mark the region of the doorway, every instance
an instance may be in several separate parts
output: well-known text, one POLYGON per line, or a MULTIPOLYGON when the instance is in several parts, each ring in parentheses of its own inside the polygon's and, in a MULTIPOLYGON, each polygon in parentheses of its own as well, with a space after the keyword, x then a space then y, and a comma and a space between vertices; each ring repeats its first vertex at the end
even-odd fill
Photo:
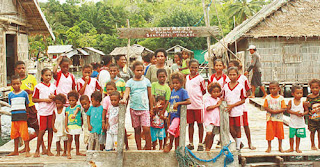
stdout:
POLYGON ((6 63, 7 81, 8 85, 9 85, 11 78, 12 75, 14 75, 14 65, 17 60, 17 36, 12 34, 6 34, 6 63))

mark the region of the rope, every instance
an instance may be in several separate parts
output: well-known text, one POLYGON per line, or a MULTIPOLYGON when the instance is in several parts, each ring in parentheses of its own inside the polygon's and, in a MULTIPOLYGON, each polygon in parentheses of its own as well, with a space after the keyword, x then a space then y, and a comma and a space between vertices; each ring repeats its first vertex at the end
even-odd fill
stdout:
POLYGON ((229 149, 228 147, 230 146, 231 142, 230 140, 230 142, 228 145, 224 146, 223 147, 217 156, 211 159, 207 160, 201 159, 196 156, 193 152, 186 147, 185 148, 185 156, 181 155, 181 151, 180 153, 181 148, 178 148, 176 151, 176 156, 179 162, 179 166, 192 166, 197 165, 195 166, 200 166, 200 164, 196 163, 193 159, 193 158, 201 162, 211 162, 211 160, 214 164, 217 160, 222 154, 225 155, 224 163, 224 167, 225 167, 229 164, 234 161, 233 155, 229 149), (186 153, 189 152, 189 154, 193 157, 191 157, 186 153))
MULTIPOLYGON (((193 24, 194 27, 201 23, 201 22, 203 19, 205 14, 203 14, 199 21, 194 25, 193 24)), ((209 8, 211 5, 213 1, 214 0, 211 0, 211 1, 208 6, 207 8, 209 8)))

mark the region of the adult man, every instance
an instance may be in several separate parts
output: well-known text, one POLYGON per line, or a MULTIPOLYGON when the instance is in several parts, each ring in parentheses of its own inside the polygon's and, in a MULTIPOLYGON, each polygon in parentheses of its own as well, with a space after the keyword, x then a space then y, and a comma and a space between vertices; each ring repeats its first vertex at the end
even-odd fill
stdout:
POLYGON ((250 65, 245 73, 245 75, 249 75, 248 74, 251 70, 252 68, 253 72, 253 73, 251 81, 252 91, 252 96, 251 94, 250 98, 255 98, 255 93, 256 87, 258 87, 259 86, 262 91, 264 95, 263 98, 267 96, 267 94, 264 87, 261 82, 261 67, 260 56, 256 51, 256 46, 252 45, 250 45, 248 49, 252 57, 250 65))
MULTIPOLYGON (((35 105, 32 100, 32 96, 34 89, 34 88, 37 84, 36 78, 32 75, 30 75, 26 74, 26 67, 24 62, 22 61, 17 61, 15 64, 14 68, 16 76, 17 75, 19 75, 20 78, 22 83, 20 88, 28 93, 29 99, 29 105, 27 109, 27 121, 28 127, 32 128, 35 130, 36 134, 36 136, 33 135, 31 138, 29 135, 29 141, 30 141, 37 136, 38 136, 39 130, 39 128, 37 116, 37 111, 35 107, 35 105)), ((44 144, 42 142, 42 146, 43 154, 46 154, 47 151, 44 144)), ((23 152, 27 149, 30 151, 30 148, 26 148, 19 152, 23 152)), ((10 89, 13 90, 13 88, 10 89)))

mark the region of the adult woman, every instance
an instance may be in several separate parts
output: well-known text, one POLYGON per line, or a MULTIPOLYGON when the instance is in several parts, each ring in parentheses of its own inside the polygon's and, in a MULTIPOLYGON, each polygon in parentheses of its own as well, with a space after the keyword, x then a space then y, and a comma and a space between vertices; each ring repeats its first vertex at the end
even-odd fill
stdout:
MULTIPOLYGON (((146 76, 150 81, 152 84, 152 82, 156 82, 158 81, 157 76, 157 70, 160 69, 165 69, 167 72, 167 76, 170 76, 171 74, 171 68, 165 65, 165 62, 167 57, 167 53, 165 49, 157 49, 155 52, 155 53, 157 60, 156 65, 151 65, 148 70, 146 76)), ((167 77, 167 83, 169 83, 169 78, 171 77, 167 77)))
POLYGON ((133 73, 130 68, 128 68, 126 64, 127 64, 127 60, 125 55, 117 55, 115 58, 116 63, 119 67, 119 73, 118 77, 119 77, 125 80, 126 83, 130 78, 132 78, 133 77, 133 73))

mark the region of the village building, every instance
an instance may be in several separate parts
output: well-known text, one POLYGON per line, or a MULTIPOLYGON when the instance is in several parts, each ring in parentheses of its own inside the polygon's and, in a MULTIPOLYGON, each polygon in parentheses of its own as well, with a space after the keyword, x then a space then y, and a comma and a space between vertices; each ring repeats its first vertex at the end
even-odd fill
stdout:
POLYGON ((320 64, 320 23, 319 19, 320 11, 320 4, 318 0, 277 0, 264 7, 253 16, 236 27, 220 41, 213 46, 215 56, 225 58, 227 54, 229 59, 235 59, 235 57, 229 50, 235 54, 238 52, 244 52, 242 63, 246 68, 252 59, 247 49, 249 45, 255 45, 261 57, 262 67, 262 82, 267 83, 274 80, 284 83, 303 83, 305 84, 313 78, 320 78, 319 70, 320 64))
POLYGON ((37 0, 3 0, 0 4, 0 51, 1 55, 0 68, 0 86, 2 87, 7 86, 7 81, 10 81, 10 76, 14 74, 14 65, 16 61, 21 60, 28 60, 29 50, 28 35, 32 35, 39 34, 49 36, 54 39, 54 35, 44 15, 41 10, 37 0))
POLYGON ((153 51, 147 48, 137 44, 131 45, 128 52, 128 47, 117 47, 109 54, 114 57, 114 56, 121 55, 128 55, 130 63, 134 62, 135 61, 143 61, 142 58, 142 57, 147 55, 149 53, 154 53, 153 51))

